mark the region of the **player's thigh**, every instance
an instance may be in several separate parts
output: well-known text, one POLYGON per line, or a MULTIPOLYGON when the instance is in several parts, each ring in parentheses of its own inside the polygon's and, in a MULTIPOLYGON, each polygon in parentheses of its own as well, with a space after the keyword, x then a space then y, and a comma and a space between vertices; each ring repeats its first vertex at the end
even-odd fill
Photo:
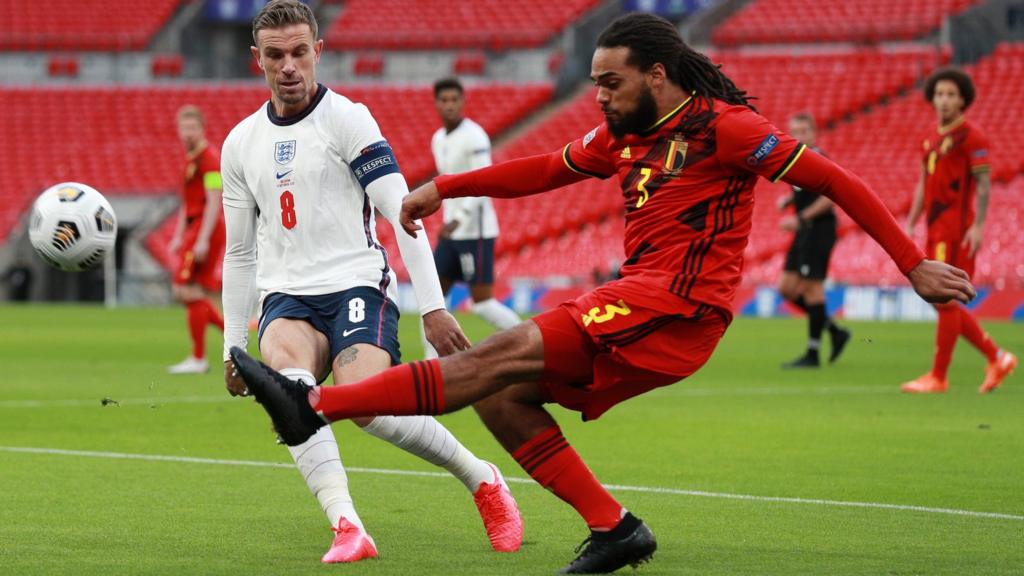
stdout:
POLYGON ((492 298, 493 298, 493 283, 475 283, 470 285, 470 295, 475 303, 483 302, 492 298))
POLYGON ((309 371, 319 380, 329 363, 329 344, 326 336, 305 320, 279 317, 270 321, 262 331, 259 344, 260 352, 264 362, 275 369, 290 368, 299 368, 309 371))
POLYGON ((354 383, 384 371, 392 366, 391 356, 388 351, 368 343, 356 343, 342 349, 334 358, 332 364, 335 385, 344 385, 354 383))
POLYGON ((175 285, 178 299, 183 302, 190 302, 202 299, 206 297, 206 294, 204 290, 200 285, 193 283, 185 284, 175 285))

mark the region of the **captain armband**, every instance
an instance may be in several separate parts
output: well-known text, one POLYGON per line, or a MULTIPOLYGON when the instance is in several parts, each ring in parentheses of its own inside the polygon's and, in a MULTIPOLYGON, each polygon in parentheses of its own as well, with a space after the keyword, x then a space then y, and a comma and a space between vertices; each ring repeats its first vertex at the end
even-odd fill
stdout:
POLYGON ((400 169, 391 147, 387 141, 382 140, 364 148, 357 157, 350 164, 352 171, 364 190, 376 179, 389 174, 400 174, 400 169))

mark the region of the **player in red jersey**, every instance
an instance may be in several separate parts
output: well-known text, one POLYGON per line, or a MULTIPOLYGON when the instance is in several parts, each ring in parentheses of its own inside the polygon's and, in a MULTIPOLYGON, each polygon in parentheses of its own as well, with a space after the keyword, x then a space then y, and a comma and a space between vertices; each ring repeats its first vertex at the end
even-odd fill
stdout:
POLYGON ((225 232, 221 204, 220 154, 216 148, 208 143, 205 136, 205 119, 200 109, 194 106, 184 106, 177 112, 177 127, 180 140, 185 150, 184 177, 182 205, 176 229, 169 248, 180 259, 173 279, 173 292, 176 299, 185 305, 190 336, 192 341, 192 354, 184 360, 167 368, 169 373, 175 374, 204 373, 208 371, 208 363, 205 356, 205 332, 208 325, 216 325, 222 332, 224 327, 222 315, 212 302, 210 294, 219 293, 221 286, 221 268, 225 246, 225 232))
MULTIPOLYGON (((923 140, 922 171, 907 221, 907 233, 911 233, 921 214, 926 213, 928 257, 951 264, 973 275, 976 255, 981 246, 990 190, 990 164, 988 140, 978 127, 967 120, 964 113, 974 100, 975 90, 971 77, 959 69, 945 68, 934 72, 926 82, 924 96, 934 106, 938 119, 938 128, 930 128, 923 140)), ((936 305, 938 316, 936 346, 932 371, 901 386, 903 392, 918 393, 945 392, 948 387, 947 372, 958 336, 962 335, 987 358, 988 364, 979 392, 986 393, 998 387, 1017 365, 1018 360, 1012 353, 999 349, 970 312, 956 302, 936 305)))
MULTIPOLYGON (((517 197, 547 191, 591 177, 620 179, 625 210, 625 247, 628 258, 621 270, 622 278, 491 337, 479 345, 444 358, 397 366, 356 384, 332 389, 302 386, 273 372, 235 347, 231 352, 234 365, 287 444, 304 441, 328 420, 378 414, 432 414, 454 411, 472 404, 488 428, 533 479, 575 508, 592 531, 581 552, 562 573, 602 573, 649 560, 657 546, 652 532, 608 493, 566 440, 543 404, 553 402, 581 412, 585 421, 594 419, 619 402, 689 376, 705 363, 728 325, 751 223, 754 186, 759 175, 827 194, 883 245, 922 296, 929 301, 970 300, 975 294, 964 272, 925 258, 873 193, 859 179, 779 131, 749 106, 745 95, 704 56, 687 47, 671 23, 654 15, 635 13, 616 20, 599 37, 591 68, 606 123, 557 152, 516 160, 461 174, 441 176, 405 197, 402 224, 410 235, 421 229, 414 220, 438 210, 443 198, 478 195, 517 197)), ((568 203, 587 199, 566 197, 568 203)))

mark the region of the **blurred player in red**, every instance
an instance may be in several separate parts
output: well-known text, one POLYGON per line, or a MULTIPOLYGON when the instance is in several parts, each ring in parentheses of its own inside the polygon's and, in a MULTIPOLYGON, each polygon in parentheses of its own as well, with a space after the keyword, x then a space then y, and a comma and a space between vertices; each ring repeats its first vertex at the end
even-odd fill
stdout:
POLYGON ((217 326, 222 332, 224 327, 222 315, 212 302, 211 296, 221 292, 221 269, 225 246, 225 233, 221 202, 222 191, 219 151, 205 139, 205 119, 200 109, 194 106, 184 106, 177 112, 177 129, 180 140, 185 150, 184 181, 181 212, 169 249, 180 259, 173 279, 173 292, 176 299, 186 305, 187 321, 192 344, 192 354, 183 361, 168 368, 168 372, 174 374, 206 373, 209 365, 205 355, 205 333, 208 325, 217 326))
MULTIPOLYGON (((989 143, 985 135, 963 115, 976 96, 972 79, 960 69, 946 68, 934 72, 926 82, 924 96, 937 112, 938 126, 930 128, 923 140, 922 170, 907 221, 907 231, 909 235, 922 213, 926 214, 927 236, 926 252, 929 258, 949 263, 973 275, 976 256, 983 242, 983 231, 990 191, 990 168, 989 143)), ((998 387, 1017 365, 1018 360, 1012 353, 999 349, 989 335, 982 330, 974 316, 958 302, 936 305, 938 317, 935 355, 931 372, 901 386, 903 392, 918 393, 945 392, 948 387, 947 372, 958 336, 962 335, 987 358, 988 364, 979 392, 986 393, 998 387)))
MULTIPOLYGON (((687 46, 672 23, 651 14, 635 13, 618 18, 599 37, 590 72, 606 122, 556 152, 511 161, 465 173, 440 176, 404 198, 401 224, 410 235, 421 229, 415 220, 439 209, 444 198, 471 196, 518 197, 550 190, 589 178, 615 178, 621 183, 625 214, 625 251, 628 256, 619 279, 492 336, 475 347, 442 358, 397 366, 352 385, 329 388, 303 386, 261 365, 236 347, 230 351, 236 367, 286 443, 302 442, 328 421, 374 414, 437 414, 473 405, 483 422, 530 476, 578 511, 591 533, 562 573, 604 573, 650 560, 657 546, 653 532, 605 489, 567 441, 544 403, 556 403, 582 413, 583 420, 594 420, 620 402, 690 376, 707 361, 730 322, 753 212, 753 193, 758 177, 779 180, 829 196, 884 247, 920 294, 929 301, 969 300, 975 295, 965 273, 945 264, 925 259, 877 197, 859 179, 772 126, 751 107, 745 94, 706 57, 687 46)), ((565 204, 589 201, 562 191, 565 204)))

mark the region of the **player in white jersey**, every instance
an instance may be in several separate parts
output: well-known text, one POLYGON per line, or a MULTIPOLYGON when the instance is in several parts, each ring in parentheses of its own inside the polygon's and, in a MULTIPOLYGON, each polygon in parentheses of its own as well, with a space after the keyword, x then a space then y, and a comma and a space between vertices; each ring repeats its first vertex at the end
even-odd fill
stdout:
MULTIPOLYGON (((227 246, 224 264, 225 382, 234 396, 247 392, 227 354, 231 346, 246 346, 248 313, 260 302, 259 347, 265 361, 293 379, 315 385, 332 372, 337 386, 354 382, 399 363, 394 278, 386 253, 376 239, 374 208, 396 225, 402 199, 409 191, 391 149, 366 107, 350 101, 315 82, 315 66, 323 47, 311 9, 297 0, 273 0, 262 9, 253 22, 254 54, 271 89, 271 101, 233 128, 223 146, 222 167, 227 246)), ((362 429, 449 471, 472 492, 494 550, 513 551, 521 545, 522 523, 513 498, 496 467, 474 456, 433 418, 384 416, 356 422, 362 429)), ((322 506, 336 534, 323 562, 349 562, 377 556, 377 550, 354 509, 334 435, 328 426, 308 440, 289 449, 305 481, 322 506)), ((469 346, 469 342, 447 310, 427 243, 399 234, 399 247, 412 280, 429 340, 444 355, 469 346)))
MULTIPOLYGON (((494 270, 494 245, 499 232, 497 218, 491 199, 487 197, 466 197, 445 200, 443 204, 443 226, 433 255, 445 296, 458 280, 469 284, 473 312, 500 330, 511 328, 521 321, 516 313, 493 297, 494 270)), ((443 124, 432 136, 431 147, 438 173, 443 174, 460 173, 491 165, 490 139, 482 127, 463 115, 465 98, 463 86, 456 78, 445 78, 434 84, 435 105, 443 124)), ((432 358, 438 355, 425 341, 426 357, 432 358)))

